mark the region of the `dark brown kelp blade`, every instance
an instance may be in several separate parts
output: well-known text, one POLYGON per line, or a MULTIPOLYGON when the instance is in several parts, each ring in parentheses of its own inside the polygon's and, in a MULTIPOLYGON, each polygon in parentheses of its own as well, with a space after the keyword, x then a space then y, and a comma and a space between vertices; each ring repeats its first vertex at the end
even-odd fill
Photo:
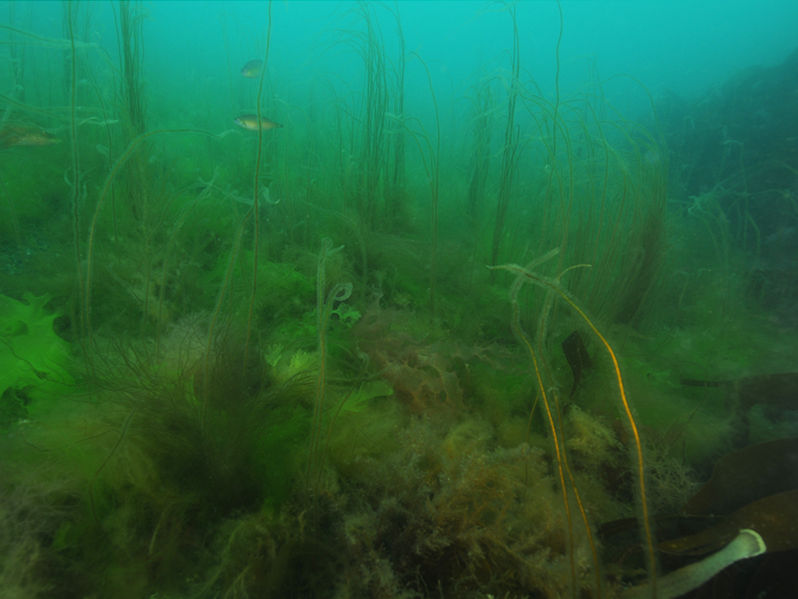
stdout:
POLYGON ((663 552, 682 555, 712 554, 705 558, 668 573, 658 579, 656 593, 647 582, 624 590, 620 596, 624 599, 645 599, 656 596, 667 598, 680 597, 699 588, 734 563, 753 557, 798 549, 798 490, 794 489, 757 500, 736 511, 719 524, 697 534, 661 543, 660 548, 663 552))
POLYGON ((579 331, 573 331, 561 344, 563 352, 571 369, 573 376, 573 381, 569 397, 573 397, 575 392, 583 377, 585 372, 591 368, 592 362, 586 347, 579 331))
MULTIPOLYGON (((798 549, 798 488, 757 500, 743 507, 713 526, 695 534, 660 543, 659 548, 662 553, 683 556, 697 556, 709 554, 704 558, 672 571, 657 580, 656 594, 648 582, 624 589, 621 594, 622 599, 647 599, 653 596, 668 598, 680 597, 700 587, 736 562, 760 555, 792 551, 798 549)), ((732 597, 728 593, 711 597, 732 597)))
POLYGON ((788 372, 746 377, 737 381, 737 391, 741 407, 748 408, 756 404, 763 404, 783 409, 796 409, 798 405, 798 373, 788 372))
POLYGON ((719 549, 729 543, 741 529, 750 529, 756 531, 764 540, 767 553, 790 550, 798 548, 798 489, 793 489, 788 491, 774 494, 752 502, 736 511, 720 523, 697 534, 660 543, 661 550, 667 553, 685 555, 700 555, 719 549))
POLYGON ((738 422, 737 426, 738 430, 734 445, 746 445, 750 434, 749 412, 755 406, 760 406, 766 416, 771 419, 778 419, 783 412, 798 410, 798 372, 785 372, 744 377, 733 380, 717 381, 686 378, 681 379, 681 383, 686 386, 723 389, 728 395, 729 403, 738 422))
POLYGON ((716 464, 710 479, 685 505, 684 512, 691 515, 728 514, 758 499, 792 489, 798 489, 798 438, 788 438, 753 445, 732 452, 722 457, 716 464))
POLYGON ((735 393, 741 408, 747 409, 757 404, 762 404, 776 408, 787 409, 796 409, 796 400, 798 400, 798 372, 788 372, 759 375, 755 375, 733 380, 717 381, 683 378, 680 383, 687 386, 725 388, 735 393))

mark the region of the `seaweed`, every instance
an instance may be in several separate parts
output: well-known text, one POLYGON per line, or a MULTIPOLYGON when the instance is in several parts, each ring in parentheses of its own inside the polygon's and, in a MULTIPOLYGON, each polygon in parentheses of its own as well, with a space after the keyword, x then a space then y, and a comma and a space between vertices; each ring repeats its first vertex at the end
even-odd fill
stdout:
POLYGON ((710 580, 712 586, 782 564, 796 543, 788 523, 795 519, 789 443, 772 441, 779 430, 792 434, 795 338, 785 317, 790 281, 769 288, 792 246, 794 161, 787 154, 757 166, 751 137, 729 129, 713 161, 684 165, 672 151, 674 120, 660 117, 662 103, 631 77, 592 78, 576 96, 566 92, 565 7, 551 5, 553 90, 523 70, 530 41, 524 5, 503 5, 497 18, 512 21, 512 42, 503 57, 477 65, 477 79, 458 76, 408 30, 406 7, 359 4, 348 13, 358 30, 341 29, 335 12, 328 30, 336 38, 310 63, 295 60, 281 9, 270 3, 246 16, 253 28, 228 41, 216 60, 162 61, 141 3, 60 6, 64 39, 48 37, 14 20, 0 28, 8 54, 2 124, 65 138, 66 144, 4 148, 0 184, 6 234, 0 246, 0 454, 0 587, 18 597, 341 597, 589 598, 673 593, 713 571, 700 562, 765 552, 710 580), (280 137, 251 134, 229 124, 239 100, 260 119, 266 107, 280 113, 280 137), (252 36, 263 61, 257 88, 234 69, 252 36), (636 94, 647 115, 633 119, 608 99, 636 94), (748 431, 772 443, 721 459, 748 431), (118 55, 106 55, 97 22, 116 32, 118 55), (717 460, 716 476, 692 499, 696 479, 717 460), (762 214, 754 200, 776 198, 777 216, 762 214), (778 189, 764 191, 768 172, 778 189), (49 53, 62 52, 55 70, 49 53))

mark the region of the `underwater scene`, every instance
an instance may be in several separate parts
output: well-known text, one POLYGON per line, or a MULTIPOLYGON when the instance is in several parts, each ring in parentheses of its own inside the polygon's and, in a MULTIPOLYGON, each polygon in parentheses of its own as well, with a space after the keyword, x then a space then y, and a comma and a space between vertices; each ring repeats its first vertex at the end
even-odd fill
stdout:
POLYGON ((790 1, 745 2, 162 2, 123 0, 111 2, 0 1, 0 599, 203 599, 207 598, 438 599, 789 598, 798 586, 798 48, 798 4, 790 1))

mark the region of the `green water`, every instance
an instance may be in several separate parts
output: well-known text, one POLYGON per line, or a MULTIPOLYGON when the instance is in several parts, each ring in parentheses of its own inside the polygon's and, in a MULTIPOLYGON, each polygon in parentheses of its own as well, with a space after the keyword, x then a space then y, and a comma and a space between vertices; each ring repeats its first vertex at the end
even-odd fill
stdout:
POLYGON ((361 4, 353 30, 338 31, 360 58, 349 92, 324 87, 283 95, 280 62, 257 77, 228 72, 229 90, 204 100, 197 87, 147 76, 142 67, 147 24, 137 3, 116 6, 118 55, 92 44, 92 6, 64 4, 64 35, 2 30, 11 52, 3 68, 0 191, 0 582, 4 597, 615 597, 624 585, 645 583, 657 540, 652 521, 679 512, 720 456, 739 446, 797 434, 795 404, 734 403, 734 380, 796 370, 795 156, 775 108, 763 109, 764 124, 745 122, 746 105, 732 101, 782 81, 776 69, 732 80, 724 100, 675 106, 630 82, 641 108, 626 114, 612 105, 597 82, 586 93, 543 92, 513 60, 512 10, 506 10, 506 61, 469 79, 467 99, 453 100, 419 54, 398 46, 399 19, 375 24, 380 7, 361 4), (232 96, 271 124, 259 131, 236 126, 232 96), (599 536, 600 524, 631 518, 629 539, 599 536), (582 359, 569 359, 561 344, 574 333, 582 341, 582 359), (52 136, 31 144, 18 139, 45 131, 52 136), (683 378, 713 382, 714 386, 684 385, 683 378), (723 117, 735 130, 720 134, 723 117))

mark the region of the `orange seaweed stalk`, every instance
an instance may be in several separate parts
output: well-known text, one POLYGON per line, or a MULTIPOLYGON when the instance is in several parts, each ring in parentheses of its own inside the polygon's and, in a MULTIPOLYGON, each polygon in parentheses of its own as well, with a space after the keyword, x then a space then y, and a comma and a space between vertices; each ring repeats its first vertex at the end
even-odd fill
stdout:
MULTIPOLYGON (((609 343, 578 303, 559 283, 560 276, 570 270, 584 265, 572 266, 555 279, 533 272, 532 268, 559 253, 556 248, 525 267, 515 264, 506 264, 487 267, 492 270, 505 270, 518 276, 511 287, 510 296, 513 311, 512 322, 513 332, 529 352, 532 358, 538 384, 555 446, 559 478, 563 491, 566 513, 570 527, 570 511, 568 505, 563 471, 564 467, 564 457, 561 453, 558 437, 541 376, 536 355, 531 343, 521 327, 517 296, 522 284, 526 281, 556 293, 580 316, 599 339, 609 355, 612 362, 623 410, 633 435, 637 463, 638 487, 641 505, 641 518, 643 524, 652 598, 656 596, 656 560, 654 538, 649 513, 645 477, 645 467, 639 430, 629 404, 618 361, 614 351, 609 343)), ((595 555, 589 527, 587 533, 595 555)), ((584 518, 586 517, 579 501, 577 501, 584 518)))

